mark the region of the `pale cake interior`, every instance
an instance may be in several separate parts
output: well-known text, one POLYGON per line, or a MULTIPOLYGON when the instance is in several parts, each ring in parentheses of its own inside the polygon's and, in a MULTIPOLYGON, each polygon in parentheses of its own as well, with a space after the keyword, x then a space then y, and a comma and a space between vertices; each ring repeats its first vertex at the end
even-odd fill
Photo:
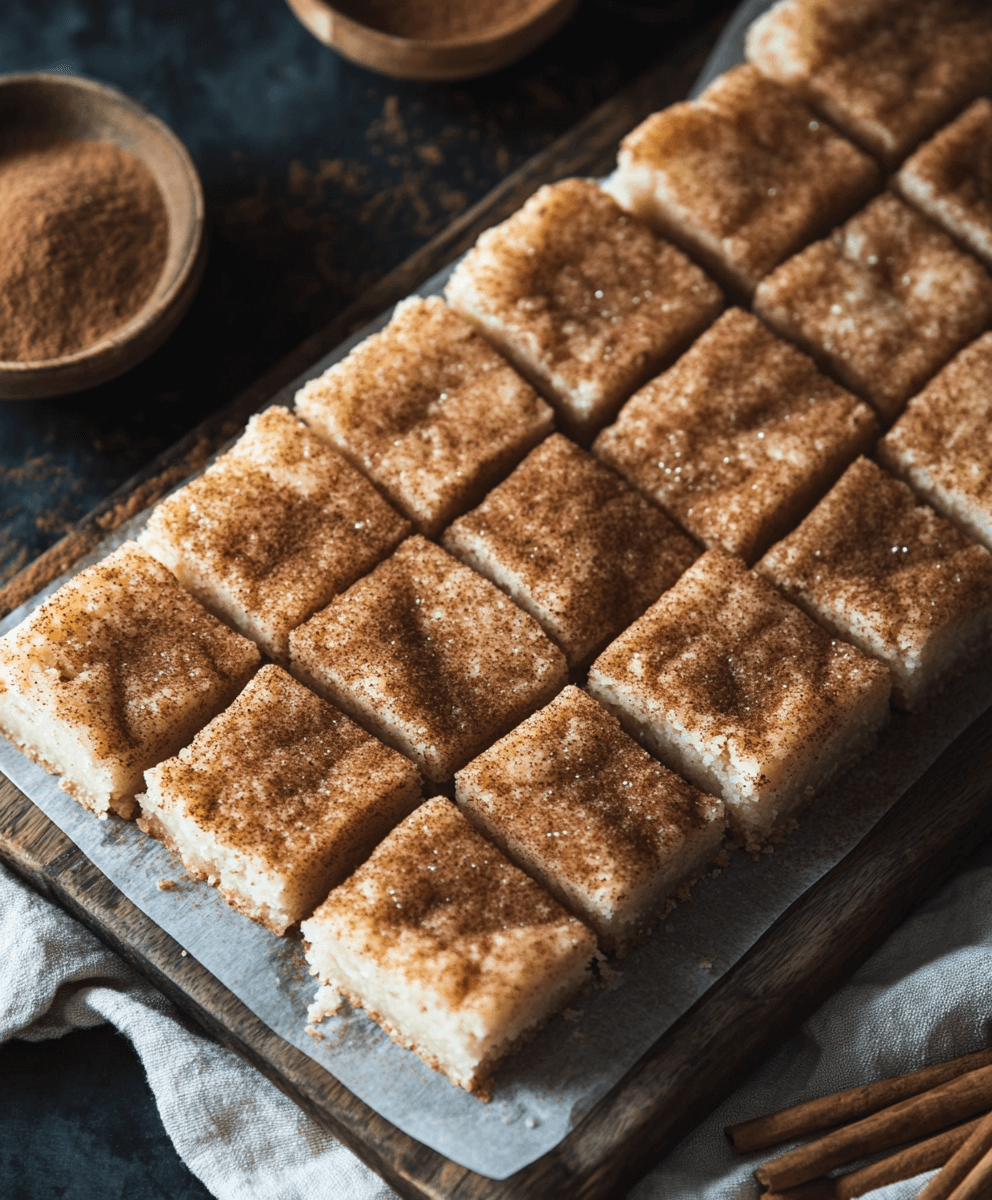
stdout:
POLYGON ((473 828, 449 801, 440 796, 425 803, 391 833, 364 864, 302 926, 308 962, 319 981, 362 1007, 394 1038, 460 1086, 487 1099, 489 1078, 497 1062, 594 980, 589 966, 596 956, 595 936, 473 828))
POLYGON ((724 836, 725 816, 722 802, 695 789, 661 765, 625 733, 617 720, 579 688, 568 686, 553 701, 456 774, 456 802, 473 823, 516 863, 594 930, 602 950, 622 956, 632 943, 643 938, 678 892, 685 896, 689 887, 719 855, 724 836))
POLYGON ((893 186, 910 202, 935 221, 992 269, 992 101, 982 96, 951 123, 939 131, 907 160, 893 179, 893 186))
POLYGON ((216 885, 229 904, 279 935, 306 916, 372 851, 377 843, 421 801, 421 778, 413 762, 383 745, 276 665, 264 665, 232 705, 199 733, 188 748, 145 773, 146 791, 137 798, 142 809, 139 825, 177 851, 191 874, 216 885))

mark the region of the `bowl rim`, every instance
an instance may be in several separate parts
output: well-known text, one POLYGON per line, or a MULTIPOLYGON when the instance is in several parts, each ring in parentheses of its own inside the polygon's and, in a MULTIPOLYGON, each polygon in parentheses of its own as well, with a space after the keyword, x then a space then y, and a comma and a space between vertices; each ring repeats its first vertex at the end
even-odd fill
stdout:
POLYGON ((387 32, 360 20, 350 12, 345 11, 330 0, 309 0, 326 9, 338 20, 347 23, 381 43, 396 49, 411 48, 421 49, 426 52, 465 49, 482 49, 491 44, 498 44, 525 30, 556 8, 577 5, 578 0, 536 0, 517 20, 486 26, 479 34, 466 34, 446 39, 429 39, 404 36, 387 32))
POLYGON ((192 235, 186 256, 165 291, 156 296, 155 292, 128 321, 89 345, 71 354, 45 359, 17 360, 0 359, 0 374, 7 377, 80 367, 111 354, 162 319, 187 289, 194 274, 199 268, 205 229, 205 200, 199 173, 186 146, 171 127, 143 104, 112 84, 73 73, 49 70, 0 74, 0 92, 8 87, 30 83, 63 86, 69 91, 73 90, 94 93, 128 110, 159 135, 174 152, 189 185, 191 201, 184 232, 192 235))

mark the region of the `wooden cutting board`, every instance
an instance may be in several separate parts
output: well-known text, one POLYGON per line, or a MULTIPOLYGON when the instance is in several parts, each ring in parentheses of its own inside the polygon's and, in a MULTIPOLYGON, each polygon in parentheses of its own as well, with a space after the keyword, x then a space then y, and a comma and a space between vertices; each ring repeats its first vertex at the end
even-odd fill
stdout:
MULTIPOLYGON (((505 1181, 492 1181, 455 1164, 402 1133, 356 1098, 321 1067, 274 1034, 207 971, 126 898, 30 800, 0 774, 0 857, 38 890, 72 912, 216 1037, 257 1067, 406 1197, 592 1199, 621 1193, 709 1112, 855 970, 910 911, 949 877, 992 830, 992 714, 989 709, 959 738, 843 861, 801 897, 738 963, 675 1024, 555 1149, 505 1181)), ((509 178, 326 328, 315 334, 226 409, 203 423, 86 517, 74 530, 0 591, 1 617, 70 567, 108 533, 199 468, 267 401, 292 402, 290 382, 348 335, 410 292, 471 245, 482 230, 511 214, 539 185, 570 175, 602 175, 611 168, 620 137, 651 112, 685 95, 717 35, 713 24, 509 178)))

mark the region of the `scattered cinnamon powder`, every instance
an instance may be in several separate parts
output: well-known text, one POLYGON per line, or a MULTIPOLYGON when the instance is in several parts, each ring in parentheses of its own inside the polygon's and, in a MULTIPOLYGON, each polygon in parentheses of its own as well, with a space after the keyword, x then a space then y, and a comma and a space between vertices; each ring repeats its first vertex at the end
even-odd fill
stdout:
POLYGON ((55 134, 37 133, 16 140, 0 157, 0 224, 5 232, 0 245, 0 361, 31 361, 54 358, 80 351, 129 321, 151 295, 165 261, 168 238, 166 210, 159 188, 148 169, 131 154, 112 144, 87 140, 71 141, 55 134))

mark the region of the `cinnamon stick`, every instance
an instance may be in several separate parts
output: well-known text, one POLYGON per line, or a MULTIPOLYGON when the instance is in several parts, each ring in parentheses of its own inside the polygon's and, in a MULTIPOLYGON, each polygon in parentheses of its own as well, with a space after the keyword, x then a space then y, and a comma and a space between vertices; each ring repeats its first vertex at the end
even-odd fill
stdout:
POLYGON ((992 1191, 992 1149, 990 1149, 951 1195, 949 1200, 987 1200, 992 1191))
POLYGON ((938 1175, 932 1179, 920 1194, 918 1200, 947 1200, 966 1179, 992 1146, 992 1112, 977 1123, 972 1133, 947 1162, 938 1175))
POLYGON ((986 1066, 870 1115, 759 1167, 754 1173, 759 1182, 773 1190, 781 1190, 826 1174, 834 1168, 860 1158, 870 1157, 887 1148, 919 1138, 992 1108, 992 1066, 986 1066))
POLYGON ((975 1119, 910 1146, 884 1159, 845 1175, 829 1179, 820 1179, 778 1192, 765 1192, 760 1200, 853 1200, 873 1190, 944 1165, 980 1124, 983 1118, 975 1119))
POLYGON ((932 1089, 952 1079, 992 1063, 992 1049, 979 1051, 906 1074, 846 1090, 726 1128, 725 1132, 738 1153, 746 1153, 767 1148, 784 1141, 855 1121, 910 1097, 932 1089))

